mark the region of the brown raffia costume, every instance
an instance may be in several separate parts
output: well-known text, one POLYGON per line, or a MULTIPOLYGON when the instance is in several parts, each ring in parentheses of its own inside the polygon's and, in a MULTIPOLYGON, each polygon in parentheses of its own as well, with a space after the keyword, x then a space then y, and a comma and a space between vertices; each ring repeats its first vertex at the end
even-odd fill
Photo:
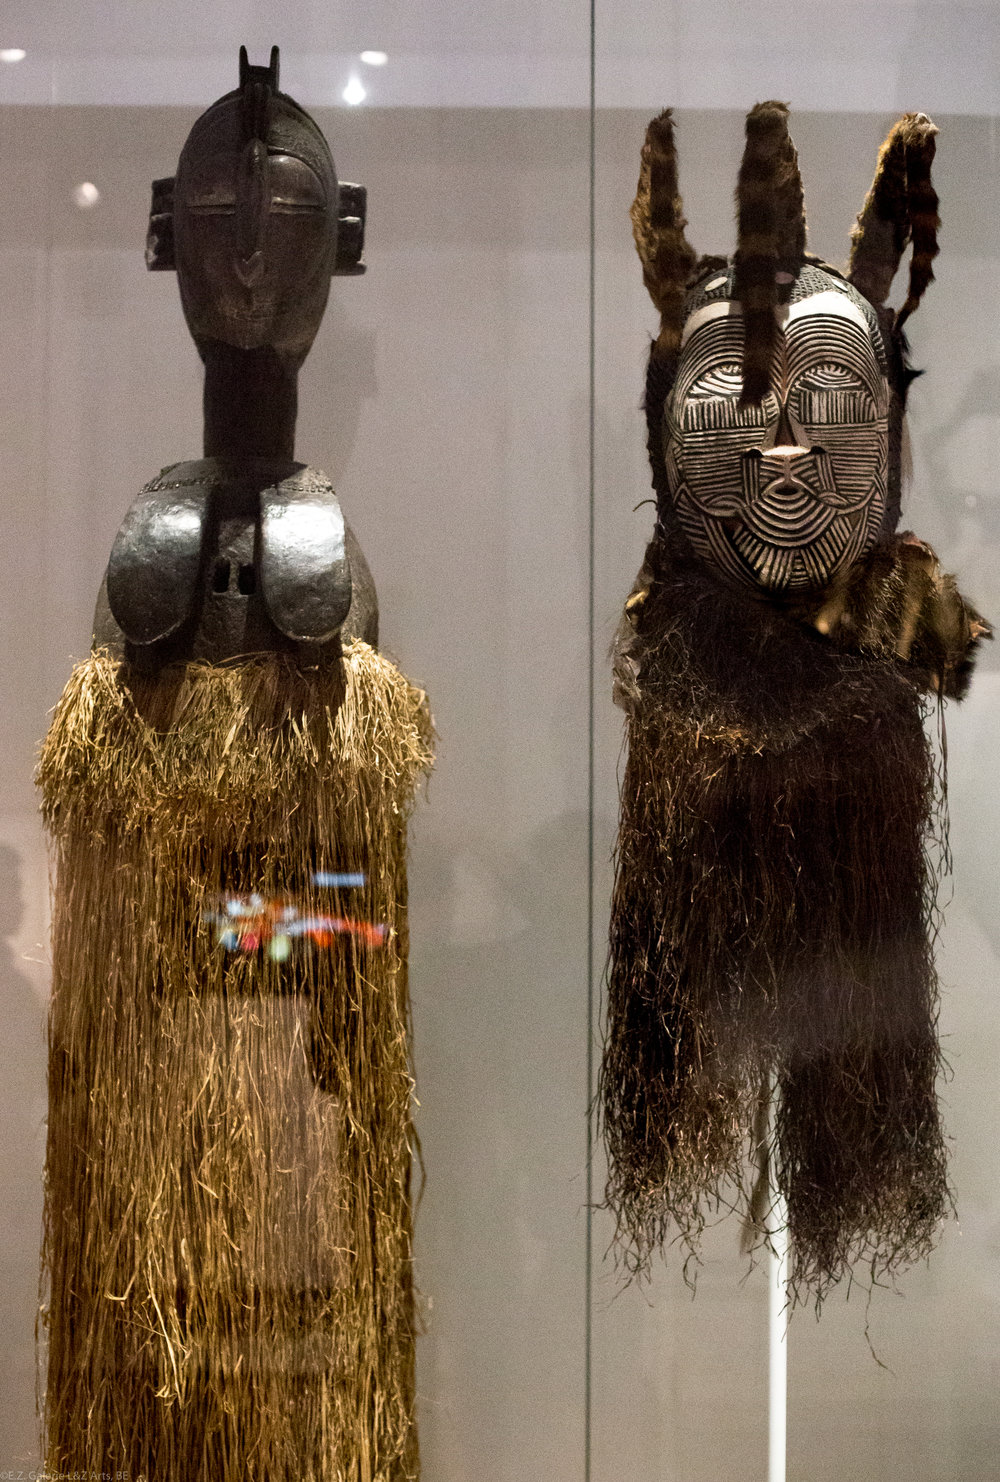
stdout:
POLYGON ((150 267, 178 267, 188 320, 206 365, 205 459, 168 469, 139 496, 117 538, 98 608, 94 651, 69 680, 43 747, 39 779, 54 852, 55 892, 44 1264, 47 1287, 46 1463, 52 1475, 122 1475, 134 1482, 407 1482, 417 1476, 410 1185, 412 1084, 408 1064, 406 825, 417 785, 433 761, 427 699, 377 649, 377 606, 368 570, 324 476, 293 461, 295 376, 325 306, 331 271, 359 271, 361 222, 344 218, 345 197, 364 206, 361 188, 338 186, 327 144, 311 119, 277 88, 277 53, 267 69, 241 64, 241 82, 194 125, 174 182, 155 184, 150 267), (268 901, 274 922, 296 920, 303 934, 227 951, 210 925, 222 902, 268 901))
POLYGON ((806 254, 802 188, 783 104, 763 103, 750 112, 738 193, 739 245, 734 260, 697 258, 685 239, 670 111, 650 123, 632 219, 647 286, 662 318, 651 350, 645 399, 658 521, 616 643, 616 694, 628 718, 613 910, 602 1104, 609 1159, 608 1197, 630 1269, 641 1270, 674 1226, 692 1251, 708 1214, 730 1198, 758 1223, 763 1212, 746 1175, 751 1154, 770 1159, 772 1180, 787 1200, 793 1295, 818 1299, 857 1260, 879 1277, 927 1253, 950 1198, 935 1086, 937 990, 931 947, 937 851, 945 847, 934 758, 923 724, 943 697, 963 694, 975 641, 988 631, 922 541, 900 532, 900 443, 908 372, 902 328, 931 278, 938 220, 930 174, 935 128, 923 115, 908 115, 891 131, 856 229, 847 277, 806 254), (884 304, 906 243, 912 243, 909 296, 898 314, 884 304), (775 1132, 767 1147, 761 1111, 776 1084, 775 1132))

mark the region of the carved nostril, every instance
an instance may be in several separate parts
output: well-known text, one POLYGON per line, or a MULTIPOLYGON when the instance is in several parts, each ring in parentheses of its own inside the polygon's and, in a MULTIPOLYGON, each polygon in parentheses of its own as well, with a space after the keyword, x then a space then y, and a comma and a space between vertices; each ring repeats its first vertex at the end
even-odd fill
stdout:
POLYGON ((808 454, 811 450, 809 446, 805 446, 797 440, 803 435, 801 429, 794 425, 787 405, 781 404, 778 421, 773 431, 773 444, 765 451, 769 459, 777 457, 782 458, 787 462, 792 458, 808 454))
POLYGON ((222 593, 228 590, 230 575, 230 561, 223 558, 217 561, 214 569, 212 586, 215 593, 222 593))
POLYGON ((252 564, 241 564, 238 573, 238 591, 244 595, 251 595, 255 592, 256 584, 256 577, 255 570, 252 564))

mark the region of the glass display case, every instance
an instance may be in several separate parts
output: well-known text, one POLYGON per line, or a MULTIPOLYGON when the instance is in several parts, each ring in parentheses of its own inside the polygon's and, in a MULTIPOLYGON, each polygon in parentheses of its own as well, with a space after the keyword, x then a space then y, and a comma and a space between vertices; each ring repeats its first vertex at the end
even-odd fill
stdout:
MULTIPOLYGON (((695 1270, 670 1248, 647 1284, 628 1284, 616 1260, 594 1109, 623 728, 611 698, 610 641, 653 523, 641 390, 654 321, 627 220, 647 119, 674 106, 689 234, 703 253, 733 250, 732 199, 747 108, 763 97, 788 99, 806 187, 811 250, 842 263, 882 138, 900 112, 924 109, 940 127, 935 175, 943 223, 935 283, 912 326, 911 473, 902 520, 931 542, 982 613, 1000 617, 998 258, 1000 254, 1000 12, 982 4, 855 3, 830 12, 783 3, 512 3, 495 7, 344 5, 117 7, 8 5, 0 25, 0 260, 3 507, 2 1003, 6 1056, 0 1096, 0 1470, 37 1467, 35 1322, 45 1105, 44 1013, 49 979, 47 859, 31 776, 37 745, 73 662, 87 653, 100 577, 125 508, 163 465, 200 454, 200 375, 171 274, 147 275, 142 255, 151 180, 170 174, 194 117, 233 82, 239 44, 260 60, 280 44, 283 85, 321 124, 342 177, 368 186, 367 275, 334 283, 328 311, 300 384, 299 455, 328 474, 371 565, 380 596, 382 645, 431 696, 439 738, 437 766, 411 828, 410 917, 416 1119, 426 1177, 416 1216, 417 1384, 423 1476, 429 1481, 728 1482, 767 1474, 767 1296, 764 1274, 740 1256, 738 1224, 720 1212, 695 1270)), ((968 700, 946 711, 953 874, 943 888, 941 1036, 953 1072, 942 1088, 956 1205, 933 1257, 890 1290, 840 1286, 815 1316, 799 1309, 789 1326, 789 1477, 803 1481, 999 1482, 1000 1158, 992 1132, 997 1110, 997 798, 989 768, 1000 709, 998 661, 986 646, 968 700)))

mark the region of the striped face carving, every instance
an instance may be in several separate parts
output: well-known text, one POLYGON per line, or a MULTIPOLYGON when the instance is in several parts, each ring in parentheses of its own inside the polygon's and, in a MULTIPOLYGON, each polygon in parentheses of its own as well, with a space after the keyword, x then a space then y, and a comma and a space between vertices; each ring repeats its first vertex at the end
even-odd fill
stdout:
POLYGON ((831 288, 801 297, 780 309, 770 389, 759 406, 741 406, 743 322, 740 305, 726 297, 703 303, 686 320, 676 380, 664 412, 664 447, 668 485, 680 525, 698 554, 732 579, 778 593, 818 588, 874 546, 884 518, 888 464, 888 387, 874 328, 853 295, 831 288))

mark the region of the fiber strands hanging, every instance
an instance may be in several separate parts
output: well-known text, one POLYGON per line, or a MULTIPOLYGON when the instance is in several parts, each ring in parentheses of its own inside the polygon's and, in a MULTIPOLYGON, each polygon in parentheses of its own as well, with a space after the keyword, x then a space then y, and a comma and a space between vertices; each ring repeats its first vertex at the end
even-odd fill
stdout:
POLYGON ((785 104, 771 99, 750 110, 737 189, 737 247, 732 259, 696 256, 686 239, 671 111, 650 121, 631 218, 645 282, 661 317, 648 362, 645 407, 657 522, 615 644, 616 697, 625 711, 628 758, 622 787, 601 1095, 609 1162, 607 1193, 627 1267, 642 1273, 656 1247, 675 1237, 694 1255, 705 1221, 730 1206, 742 1212, 751 1246, 773 1232, 778 1213, 762 1208, 768 1186, 783 1197, 791 1242, 790 1299, 817 1302, 856 1265, 876 1282, 929 1253, 951 1201, 936 1088, 938 989, 932 953, 937 879, 946 854, 943 784, 926 727, 943 701, 966 693, 977 643, 991 632, 924 541, 900 527, 906 394, 913 376, 902 330, 932 279, 939 221, 930 173, 937 129, 925 114, 907 114, 891 129, 855 229, 846 274, 807 252, 803 190, 785 104), (898 312, 884 302, 907 247, 910 291, 898 312))
MULTIPOLYGON (((927 1254, 948 1203, 945 1150, 937 1103, 937 987, 930 942, 936 873, 935 760, 922 723, 927 705, 916 682, 874 644, 865 656, 839 650, 811 629, 723 584, 655 541, 647 553, 643 594, 618 653, 618 689, 628 717, 611 943, 607 1040, 602 1078, 612 1201, 632 1264, 640 1270, 674 1223, 692 1250, 708 1216, 731 1201, 749 1211, 748 1155, 757 1143, 762 1095, 775 1072, 780 1092, 771 1170, 788 1204, 793 1290, 819 1297, 857 1260, 881 1274, 927 1254)), ((855 593, 872 618, 880 602, 889 614, 902 563, 878 560, 855 593)))
POLYGON ((431 725, 425 695, 360 640, 338 662, 307 670, 274 653, 228 665, 179 664, 146 681, 98 650, 72 674, 45 741, 38 776, 56 861, 44 1261, 48 1290, 47 1464, 52 1473, 117 1474, 167 1481, 403 1482, 418 1475, 413 1409, 413 1305, 411 1271, 411 1086, 407 1049, 405 826, 418 781, 431 765, 431 725), (208 924, 230 902, 249 899, 309 925, 311 935, 281 938, 281 951, 225 950, 208 924), (332 918, 326 871, 360 884, 332 918), (370 924, 350 933, 345 912, 370 924))

